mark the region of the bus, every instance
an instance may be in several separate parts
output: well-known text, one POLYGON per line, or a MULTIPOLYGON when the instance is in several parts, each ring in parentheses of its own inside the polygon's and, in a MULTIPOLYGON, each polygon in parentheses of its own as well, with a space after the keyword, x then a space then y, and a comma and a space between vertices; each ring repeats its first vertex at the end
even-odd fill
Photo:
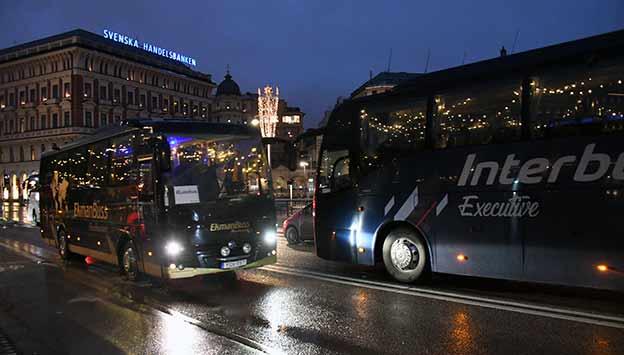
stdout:
POLYGON ((47 243, 57 248, 62 259, 80 255, 119 266, 126 279, 134 280, 146 275, 168 279, 184 278, 213 273, 258 267, 276 262, 276 221, 270 173, 259 131, 251 127, 184 119, 132 119, 95 135, 42 155, 40 169, 40 212, 41 234, 47 243))
POLYGON ((349 99, 335 109, 328 120, 319 156, 314 204, 315 248, 318 256, 325 259, 367 265, 382 263, 393 278, 406 283, 418 281, 431 272, 624 291, 624 92, 624 30, 588 38, 420 75, 382 94, 349 99))

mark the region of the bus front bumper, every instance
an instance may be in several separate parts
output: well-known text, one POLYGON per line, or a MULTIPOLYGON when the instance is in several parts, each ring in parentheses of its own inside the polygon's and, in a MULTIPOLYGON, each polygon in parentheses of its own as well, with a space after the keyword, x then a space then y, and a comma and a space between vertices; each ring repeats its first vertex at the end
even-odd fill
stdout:
POLYGON ((175 279, 188 278, 201 275, 213 274, 217 273, 255 268, 267 265, 276 263, 278 257, 274 256, 270 256, 255 261, 249 264, 236 268, 227 269, 213 268, 200 268, 186 267, 182 269, 166 267, 163 271, 164 271, 162 277, 170 279, 175 279))

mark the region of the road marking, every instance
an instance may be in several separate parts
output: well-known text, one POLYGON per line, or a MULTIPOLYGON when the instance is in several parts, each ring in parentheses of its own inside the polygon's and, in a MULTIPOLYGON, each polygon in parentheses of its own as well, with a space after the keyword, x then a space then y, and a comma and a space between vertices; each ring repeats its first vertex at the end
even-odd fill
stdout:
MULTIPOLYGON (((7 241, 9 240, 0 240, 0 246, 1 246, 14 252, 26 258, 35 262, 39 262, 43 261, 43 259, 35 256, 33 254, 35 253, 30 253, 30 252, 21 248, 20 247, 22 243, 14 241, 8 242, 7 241)), ((35 247, 31 245, 31 247, 33 247, 34 248, 35 247)), ((24 248, 27 249, 29 248, 24 248)))
POLYGON ((271 265, 260 268, 261 269, 278 273, 309 278, 323 281, 384 291, 407 295, 481 307, 564 320, 588 324, 624 329, 624 317, 609 315, 556 307, 551 305, 545 306, 535 304, 464 294, 456 292, 440 291, 407 285, 382 282, 328 274, 312 271, 296 269, 279 265, 271 265))

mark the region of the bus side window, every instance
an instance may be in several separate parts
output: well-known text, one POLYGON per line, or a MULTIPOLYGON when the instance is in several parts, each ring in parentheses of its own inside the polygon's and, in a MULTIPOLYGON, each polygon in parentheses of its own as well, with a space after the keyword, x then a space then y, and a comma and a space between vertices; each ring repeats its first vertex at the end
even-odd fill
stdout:
POLYGON ((110 173, 111 183, 112 186, 128 186, 133 185, 136 181, 136 176, 132 143, 131 136, 120 136, 112 139, 109 151, 111 156, 111 169, 110 173))
POLYGON ((139 168, 139 179, 138 183, 139 197, 140 202, 152 202, 154 197, 154 193, 152 180, 153 178, 152 173, 153 169, 151 156, 149 159, 140 159, 139 168))
POLYGON ((533 138, 542 138, 583 135, 595 135, 604 132, 620 131, 624 129, 624 85, 622 73, 624 69, 621 58, 596 63, 561 67, 545 72, 537 73, 532 79, 531 132, 533 138))
POLYGON ((511 142, 520 139, 521 121, 521 79, 502 80, 449 91, 435 97, 435 119, 437 126, 436 147, 443 148, 456 146, 511 142))
POLYGON ((89 186, 100 187, 106 186, 108 180, 109 170, 109 157, 106 151, 109 141, 105 140, 87 146, 88 160, 86 182, 89 186))
POLYGON ((404 103, 373 107, 364 107, 359 111, 360 125, 360 147, 363 153, 361 158, 362 172, 376 168, 384 159, 392 158, 401 153, 417 151, 423 149, 425 142, 427 98, 415 98, 404 103))

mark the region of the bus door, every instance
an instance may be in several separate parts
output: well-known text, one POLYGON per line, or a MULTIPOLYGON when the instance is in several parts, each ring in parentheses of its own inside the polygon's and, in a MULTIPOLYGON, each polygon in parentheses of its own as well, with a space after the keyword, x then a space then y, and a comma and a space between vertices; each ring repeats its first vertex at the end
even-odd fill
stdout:
POLYGON ((319 170, 318 185, 315 196, 316 200, 315 221, 323 221, 323 223, 317 223, 315 230, 317 256, 328 259, 355 262, 355 232, 354 227, 357 223, 356 199, 357 195, 353 186, 350 154, 347 149, 324 149, 321 154, 321 165, 319 170))

